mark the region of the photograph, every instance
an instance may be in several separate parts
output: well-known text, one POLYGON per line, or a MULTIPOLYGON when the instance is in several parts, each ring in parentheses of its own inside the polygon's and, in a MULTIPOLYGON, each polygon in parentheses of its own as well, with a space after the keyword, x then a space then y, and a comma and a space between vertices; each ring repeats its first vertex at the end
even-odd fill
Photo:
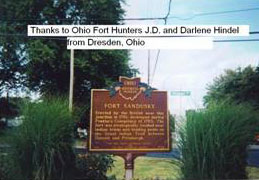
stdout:
POLYGON ((233 180, 259 180, 259 0, 0 0, 0 180, 233 180))

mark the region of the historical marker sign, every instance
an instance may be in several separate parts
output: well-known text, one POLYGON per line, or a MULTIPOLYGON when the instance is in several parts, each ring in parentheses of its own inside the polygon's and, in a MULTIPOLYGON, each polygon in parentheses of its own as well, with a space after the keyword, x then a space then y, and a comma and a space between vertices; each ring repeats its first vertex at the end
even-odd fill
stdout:
POLYGON ((89 151, 123 152, 143 152, 170 151, 170 143, 169 120, 168 116, 167 93, 166 91, 158 91, 154 90, 147 85, 140 82, 140 78, 131 79, 124 77, 120 77, 120 82, 114 84, 110 90, 93 89, 91 93, 91 114, 89 151))

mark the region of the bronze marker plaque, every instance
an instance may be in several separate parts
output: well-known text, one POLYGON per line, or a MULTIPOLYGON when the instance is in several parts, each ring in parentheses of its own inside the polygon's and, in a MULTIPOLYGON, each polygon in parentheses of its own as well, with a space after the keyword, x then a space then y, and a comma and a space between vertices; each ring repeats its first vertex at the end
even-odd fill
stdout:
POLYGON ((126 151, 135 152, 155 152, 170 151, 170 143, 169 120, 168 116, 167 93, 166 91, 156 91, 145 84, 140 82, 140 78, 131 79, 124 77, 120 77, 120 82, 116 84, 109 90, 93 89, 91 93, 91 114, 89 151, 94 151, 121 152, 126 151))

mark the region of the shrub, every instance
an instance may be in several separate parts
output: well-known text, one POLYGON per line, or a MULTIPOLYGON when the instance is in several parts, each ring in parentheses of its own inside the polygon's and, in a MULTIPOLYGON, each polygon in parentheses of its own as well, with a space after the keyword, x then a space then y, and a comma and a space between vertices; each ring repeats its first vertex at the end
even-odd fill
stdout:
POLYGON ((16 162, 10 157, 12 156, 0 152, 0 180, 10 180, 21 179, 19 168, 18 169, 16 162))
POLYGON ((113 160, 111 156, 112 155, 100 154, 90 154, 86 155, 82 155, 77 157, 76 164, 77 170, 76 175, 77 179, 84 180, 95 180, 93 179, 100 180, 106 180, 107 178, 106 174, 108 170, 108 169, 112 168, 113 164, 113 160))
POLYGON ((201 112, 193 112, 188 114, 185 126, 180 130, 180 140, 179 147, 182 154, 181 167, 183 179, 247 179, 246 168, 246 147, 253 138, 253 132, 258 125, 258 113, 253 110, 249 105, 239 105, 223 103, 220 104, 215 104, 201 112))
POLYGON ((34 103, 27 103, 21 107, 23 119, 23 124, 18 129, 14 139, 13 144, 15 151, 15 157, 21 168, 22 173, 25 179, 43 180, 56 179, 69 179, 69 174, 74 166, 74 154, 72 149, 73 137, 73 121, 72 116, 68 111, 68 104, 62 100, 54 98, 54 99, 43 100, 42 102, 34 103))

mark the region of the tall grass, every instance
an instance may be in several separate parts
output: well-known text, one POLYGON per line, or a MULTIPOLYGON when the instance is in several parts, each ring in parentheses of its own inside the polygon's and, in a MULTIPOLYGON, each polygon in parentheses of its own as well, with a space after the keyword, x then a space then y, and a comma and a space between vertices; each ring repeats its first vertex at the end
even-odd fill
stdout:
POLYGON ((21 168, 22 173, 25 179, 41 180, 58 179, 62 179, 69 178, 68 174, 74 165, 74 155, 72 149, 73 122, 71 114, 69 113, 67 104, 62 99, 58 99, 50 99, 37 103, 26 103, 22 108, 23 123, 19 129, 14 139, 13 145, 15 149, 15 153, 17 161, 21 168))
POLYGON ((180 140, 179 147, 182 153, 182 167, 181 167, 183 179, 247 179, 246 168, 246 147, 253 138, 255 128, 259 125, 259 117, 257 112, 254 112, 252 108, 246 105, 238 105, 223 103, 217 105, 216 104, 201 112, 195 112, 187 114, 187 118, 185 126, 180 130, 180 140))

